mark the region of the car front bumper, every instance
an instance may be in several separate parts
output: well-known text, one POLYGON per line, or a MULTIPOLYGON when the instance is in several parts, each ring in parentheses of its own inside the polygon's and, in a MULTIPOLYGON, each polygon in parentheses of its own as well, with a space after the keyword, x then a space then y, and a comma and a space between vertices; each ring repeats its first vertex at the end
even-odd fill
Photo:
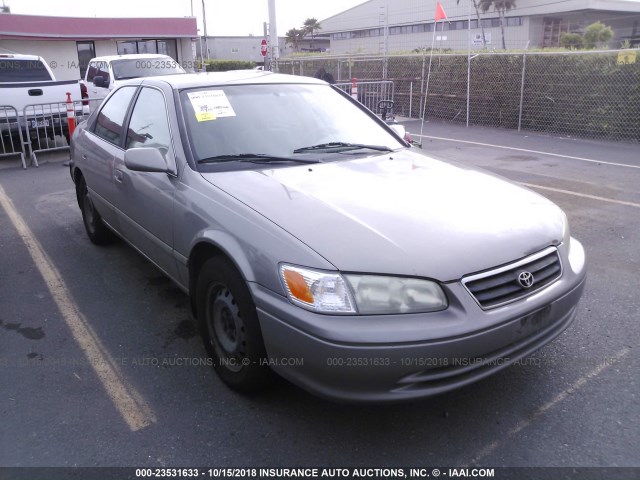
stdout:
POLYGON ((558 248, 566 268, 559 280, 526 298, 495 309, 482 310, 459 282, 442 285, 450 301, 449 308, 440 312, 406 315, 348 316, 319 315, 294 306, 282 297, 254 283, 251 287, 257 307, 270 366, 279 374, 312 393, 333 400, 359 402, 388 402, 413 399, 438 394, 469 384, 507 367, 538 350, 562 333, 575 318, 578 302, 583 292, 586 276, 583 247, 573 239, 573 263, 569 265, 567 245, 558 248))

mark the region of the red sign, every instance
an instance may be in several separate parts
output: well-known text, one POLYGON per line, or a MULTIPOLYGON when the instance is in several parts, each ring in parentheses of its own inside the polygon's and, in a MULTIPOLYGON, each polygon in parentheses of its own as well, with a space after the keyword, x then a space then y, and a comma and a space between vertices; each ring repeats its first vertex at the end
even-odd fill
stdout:
POLYGON ((267 40, 265 39, 264 38, 261 42, 261 55, 264 57, 266 57, 267 53, 267 40))

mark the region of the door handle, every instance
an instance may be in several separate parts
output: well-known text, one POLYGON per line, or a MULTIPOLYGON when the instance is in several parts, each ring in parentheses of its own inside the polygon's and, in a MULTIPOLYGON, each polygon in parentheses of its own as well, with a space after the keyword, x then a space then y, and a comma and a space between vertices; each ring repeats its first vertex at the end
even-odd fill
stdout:
POLYGON ((122 184, 124 176, 122 171, 118 169, 117 168, 114 172, 114 180, 122 184))

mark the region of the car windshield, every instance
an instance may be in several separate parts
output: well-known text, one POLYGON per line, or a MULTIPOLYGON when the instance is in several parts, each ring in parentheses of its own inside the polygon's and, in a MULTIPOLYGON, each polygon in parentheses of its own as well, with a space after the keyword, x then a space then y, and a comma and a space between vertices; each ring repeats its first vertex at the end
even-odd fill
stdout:
POLYGON ((165 58, 143 58, 138 59, 130 59, 116 60, 112 61, 112 65, 114 76, 116 80, 121 80, 134 78, 167 75, 185 73, 184 69, 175 61, 169 57, 165 58))
POLYGON ((380 154, 406 147, 364 111, 328 85, 302 84, 263 84, 253 85, 218 86, 180 92, 187 131, 195 160, 201 164, 212 165, 211 159, 250 154, 283 158, 311 158, 323 161, 347 158, 360 154, 380 154))

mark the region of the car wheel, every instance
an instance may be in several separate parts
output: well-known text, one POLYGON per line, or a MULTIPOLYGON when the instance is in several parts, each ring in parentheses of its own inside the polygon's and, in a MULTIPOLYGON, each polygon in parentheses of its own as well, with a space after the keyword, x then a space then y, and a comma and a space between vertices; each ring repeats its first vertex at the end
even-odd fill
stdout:
POLYGON ((197 281, 196 297, 198 326, 207 352, 212 359, 215 371, 224 382, 234 390, 245 393, 251 393, 263 389, 270 381, 272 375, 266 361, 266 354, 255 306, 248 288, 241 275, 229 261, 220 257, 213 257, 205 262, 197 281))
POLYGON ((114 242, 115 236, 104 224, 100 215, 94 206, 90 196, 88 190, 85 180, 81 178, 78 185, 78 198, 80 203, 83 221, 85 228, 87 234, 92 243, 102 245, 114 242))

